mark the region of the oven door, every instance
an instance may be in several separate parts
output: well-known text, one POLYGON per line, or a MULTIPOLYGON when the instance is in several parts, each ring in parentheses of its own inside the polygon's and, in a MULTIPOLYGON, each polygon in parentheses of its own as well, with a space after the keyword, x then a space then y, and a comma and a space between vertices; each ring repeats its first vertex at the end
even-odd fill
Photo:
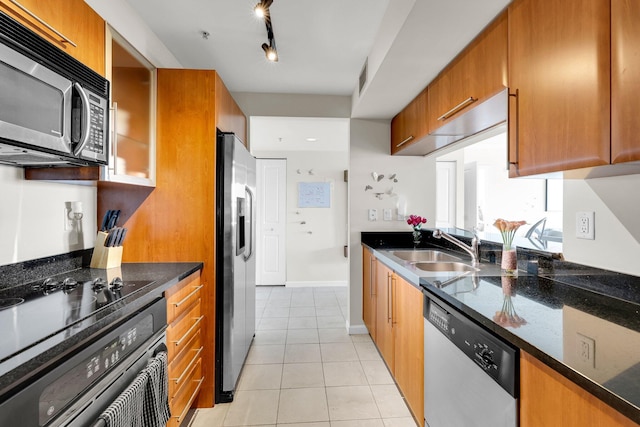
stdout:
POLYGON ((136 377, 144 368, 157 351, 166 350, 166 300, 161 298, 124 321, 110 328, 99 337, 86 343, 78 343, 77 349, 73 354, 64 355, 55 366, 0 404, 0 426, 43 427, 71 426, 75 427, 92 425, 100 415, 136 377))

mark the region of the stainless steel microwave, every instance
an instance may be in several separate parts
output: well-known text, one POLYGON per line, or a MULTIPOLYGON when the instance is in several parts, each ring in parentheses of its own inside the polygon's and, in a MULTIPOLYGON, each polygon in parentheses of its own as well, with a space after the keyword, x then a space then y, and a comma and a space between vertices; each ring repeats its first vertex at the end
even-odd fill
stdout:
POLYGON ((55 47, 0 11, 0 163, 18 166, 38 166, 99 165, 107 164, 108 158, 109 116, 108 81, 81 63, 55 47))

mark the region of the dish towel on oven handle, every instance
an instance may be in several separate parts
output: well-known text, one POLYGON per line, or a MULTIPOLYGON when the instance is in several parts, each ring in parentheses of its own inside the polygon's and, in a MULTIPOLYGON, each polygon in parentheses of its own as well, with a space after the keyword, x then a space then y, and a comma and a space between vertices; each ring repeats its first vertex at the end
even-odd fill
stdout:
POLYGON ((146 369, 137 375, 133 382, 118 396, 100 416, 99 419, 104 421, 106 427, 147 427, 143 422, 143 414, 145 397, 150 377, 146 369))
POLYGON ((149 376, 149 380, 146 387, 146 392, 144 396, 144 409, 143 414, 145 427, 164 427, 170 417, 170 412, 168 400, 168 358, 167 353, 163 351, 158 353, 149 363, 146 370, 149 376))
POLYGON ((107 427, 164 427, 171 416, 168 401, 168 360, 166 352, 159 352, 149 362, 146 368, 138 374, 134 380, 99 417, 107 427))

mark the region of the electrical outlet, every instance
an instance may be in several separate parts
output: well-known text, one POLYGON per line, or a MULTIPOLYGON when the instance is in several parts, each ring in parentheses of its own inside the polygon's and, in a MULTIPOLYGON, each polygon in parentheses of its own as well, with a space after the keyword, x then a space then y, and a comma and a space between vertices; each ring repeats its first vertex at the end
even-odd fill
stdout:
POLYGON ((590 367, 595 369, 595 340, 579 333, 576 333, 576 348, 578 360, 590 367))
POLYGON ((595 239, 595 217, 594 212, 585 211, 583 212, 576 212, 576 236, 577 238, 593 240, 595 239))
POLYGON ((392 219, 392 211, 390 208, 387 208, 383 209, 383 220, 386 221, 391 221, 392 219))
POLYGON ((368 212, 368 220, 371 221, 377 221, 377 209, 369 209, 368 212))

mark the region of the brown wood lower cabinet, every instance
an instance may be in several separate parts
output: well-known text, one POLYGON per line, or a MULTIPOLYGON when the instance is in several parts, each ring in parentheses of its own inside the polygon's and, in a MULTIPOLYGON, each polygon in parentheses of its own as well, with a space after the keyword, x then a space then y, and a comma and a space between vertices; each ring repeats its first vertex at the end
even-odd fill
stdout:
POLYGON ((392 283, 393 271, 380 262, 375 262, 376 302, 376 333, 375 342, 378 349, 392 374, 394 374, 394 370, 395 366, 394 361, 394 333, 391 310, 392 296, 392 283))
POLYGON ((376 321, 375 276, 375 266, 376 260, 372 253, 369 249, 363 247, 363 320, 372 339, 376 340, 376 321))
POLYGON ((363 315, 367 315, 367 311, 372 310, 368 315, 375 320, 374 334, 371 327, 367 325, 373 339, 388 368, 393 376, 419 426, 424 425, 424 346, 423 296, 421 291, 398 275, 374 257, 370 250, 363 248, 363 288, 364 304, 371 304, 367 310, 363 309, 363 315), (370 302, 365 301, 370 298, 370 302))
POLYGON ((423 295, 421 291, 400 277, 394 274, 393 283, 395 290, 393 304, 393 312, 395 339, 395 378, 415 418, 423 425, 424 413, 424 329, 423 306, 423 295))
POLYGON ((172 415, 167 425, 172 427, 178 426, 183 422, 188 411, 198 395, 204 380, 202 365, 203 342, 200 328, 204 317, 202 313, 200 293, 201 288, 199 271, 182 280, 164 293, 167 300, 167 316, 168 326, 167 330, 169 397, 169 402, 172 415))
POLYGON ((553 427, 558 426, 569 427, 637 427, 637 424, 543 363, 525 352, 521 352, 520 367, 520 427, 553 427))

